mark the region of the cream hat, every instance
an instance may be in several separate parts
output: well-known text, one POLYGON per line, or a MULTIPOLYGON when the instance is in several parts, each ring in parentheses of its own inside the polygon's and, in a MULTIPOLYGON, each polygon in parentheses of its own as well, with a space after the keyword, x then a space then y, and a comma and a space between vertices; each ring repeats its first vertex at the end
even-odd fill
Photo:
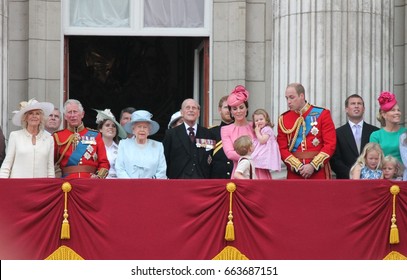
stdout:
POLYGON ((177 122, 178 122, 179 119, 182 118, 181 112, 179 111, 176 112, 172 115, 169 123, 168 124, 168 129, 169 129, 177 122))
POLYGON ((21 126, 22 124, 22 118, 25 113, 29 111, 36 110, 42 110, 45 117, 48 117, 54 109, 54 105, 52 103, 46 102, 39 102, 33 98, 28 101, 24 101, 20 102, 20 110, 18 111, 13 111, 14 115, 12 119, 12 123, 17 126, 21 126))
POLYGON ((116 121, 115 116, 111 113, 110 109, 105 109, 104 111, 96 109, 94 109, 98 114, 97 113, 96 119, 96 123, 98 124, 103 121, 106 120, 110 120, 115 123, 118 132, 118 136, 123 139, 127 138, 127 134, 123 127, 116 121))
POLYGON ((127 132, 131 134, 133 133, 132 128, 133 124, 137 122, 148 122, 151 127, 149 136, 154 134, 157 133, 160 127, 159 124, 151 119, 153 115, 149 112, 145 110, 138 110, 134 112, 133 112, 131 116, 131 121, 127 123, 124 127, 127 132))

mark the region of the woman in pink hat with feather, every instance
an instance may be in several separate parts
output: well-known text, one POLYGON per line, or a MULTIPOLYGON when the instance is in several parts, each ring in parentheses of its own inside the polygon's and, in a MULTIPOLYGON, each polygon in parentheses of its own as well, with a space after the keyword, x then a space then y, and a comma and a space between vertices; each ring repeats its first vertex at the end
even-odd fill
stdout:
POLYGON ((381 124, 382 128, 374 132, 370 136, 370 142, 374 142, 380 144, 381 147, 385 156, 390 155, 396 158, 401 162, 401 159, 399 147, 399 140, 400 136, 406 131, 406 128, 400 126, 401 120, 401 114, 400 110, 396 97, 393 93, 389 92, 381 92, 378 100, 380 108, 377 118, 381 124))
MULTIPOLYGON (((248 112, 248 105, 249 93, 244 86, 239 85, 229 94, 227 101, 231 115, 234 120, 234 123, 221 127, 221 137, 224 151, 226 155, 229 159, 233 160, 234 164, 234 168, 231 174, 234 174, 235 169, 238 164, 238 161, 240 157, 233 148, 233 144, 235 140, 239 137, 243 135, 247 135, 254 139, 256 138, 252 122, 247 120, 248 112)), ((271 179, 271 173, 266 169, 256 169, 256 173, 257 179, 271 179)))

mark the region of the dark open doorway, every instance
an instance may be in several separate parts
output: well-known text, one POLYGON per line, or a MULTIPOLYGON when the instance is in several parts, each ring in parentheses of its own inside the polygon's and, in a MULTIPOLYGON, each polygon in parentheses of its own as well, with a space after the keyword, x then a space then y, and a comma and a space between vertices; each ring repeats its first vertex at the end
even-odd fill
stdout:
MULTIPOLYGON (((165 132, 170 116, 179 109, 182 102, 185 98, 193 97, 194 79, 194 60, 195 50, 205 38, 191 37, 133 37, 73 36, 67 38, 67 58, 68 66, 67 97, 80 100, 86 111, 84 122, 87 127, 95 128, 96 113, 91 108, 102 109, 110 108, 118 120, 121 109, 129 106, 150 111, 154 115, 153 119, 160 123, 160 131, 153 138, 161 140, 165 132)), ((201 115, 206 110, 202 108, 201 115)))

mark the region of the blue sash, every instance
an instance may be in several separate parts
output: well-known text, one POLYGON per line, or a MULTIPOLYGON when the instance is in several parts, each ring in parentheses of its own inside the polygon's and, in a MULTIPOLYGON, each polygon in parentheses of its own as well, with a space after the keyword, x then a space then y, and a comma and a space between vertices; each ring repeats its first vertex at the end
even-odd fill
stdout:
MULTIPOLYGON (((315 107, 313 107, 309 113, 305 118, 305 128, 306 126, 305 137, 309 133, 312 127, 311 123, 313 119, 316 120, 320 117, 321 113, 323 110, 323 108, 315 107)), ((293 152, 297 151, 297 150, 301 143, 303 139, 302 138, 303 126, 300 126, 296 141, 292 151, 293 152)))
MULTIPOLYGON (((69 158, 66 166, 74 166, 78 165, 79 161, 86 151, 87 148, 89 144, 83 144, 82 141, 79 141, 76 148, 73 152, 69 158)), ((97 134, 98 136, 98 132, 96 131, 88 131, 85 135, 80 138, 84 138, 84 136, 90 137, 94 137, 96 139, 97 134)))

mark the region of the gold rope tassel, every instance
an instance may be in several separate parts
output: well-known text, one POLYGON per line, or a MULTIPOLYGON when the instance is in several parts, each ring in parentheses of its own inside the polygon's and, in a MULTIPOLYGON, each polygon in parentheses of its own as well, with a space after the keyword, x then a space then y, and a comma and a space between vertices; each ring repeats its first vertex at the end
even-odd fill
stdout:
POLYGON ((225 239, 227 241, 233 241, 235 240, 234 227, 233 221, 232 206, 232 201, 233 193, 236 189, 236 185, 232 182, 231 182, 226 185, 226 189, 229 191, 230 195, 229 211, 228 220, 229 220, 226 226, 225 239))
POLYGON ((397 195, 400 191, 400 189, 398 185, 393 185, 392 187, 391 185, 390 191, 393 196, 393 198, 392 209, 393 209, 391 221, 390 235, 389 240, 390 244, 398 244, 399 242, 399 234, 398 229, 396 223, 396 197, 397 195))
POLYGON ((70 227, 68 219, 68 213, 67 204, 68 192, 70 192, 72 188, 71 184, 67 182, 63 183, 61 188, 64 193, 64 212, 63 217, 64 219, 62 223, 61 235, 61 239, 70 239, 70 227))

